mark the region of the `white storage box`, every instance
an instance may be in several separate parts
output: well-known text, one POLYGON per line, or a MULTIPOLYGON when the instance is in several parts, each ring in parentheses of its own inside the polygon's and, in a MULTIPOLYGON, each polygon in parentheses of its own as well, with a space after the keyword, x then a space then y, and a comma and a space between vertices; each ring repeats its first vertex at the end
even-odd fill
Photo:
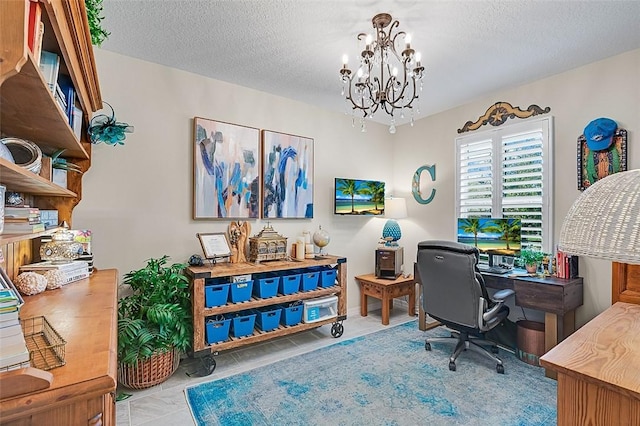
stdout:
POLYGON ((337 307, 338 297, 334 295, 321 298, 311 299, 304 301, 303 316, 303 323, 311 323, 337 317, 337 307))

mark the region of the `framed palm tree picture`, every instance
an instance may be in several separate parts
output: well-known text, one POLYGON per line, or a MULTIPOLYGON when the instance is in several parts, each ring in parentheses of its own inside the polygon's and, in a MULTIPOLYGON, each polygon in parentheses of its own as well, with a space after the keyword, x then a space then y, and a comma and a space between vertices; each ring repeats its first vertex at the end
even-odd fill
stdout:
POLYGON ((380 215, 384 215, 385 209, 385 182, 372 180, 367 180, 343 178, 335 178, 334 214, 339 215, 356 215, 361 216, 380 215))
POLYGON ((266 130, 262 130, 262 159, 263 163, 262 182, 262 218, 313 218, 313 165, 314 161, 313 148, 313 139, 266 130))
POLYGON ((193 156, 194 172, 193 195, 193 219, 255 219, 259 217, 260 181, 259 129, 197 117, 194 117, 194 135, 193 156))

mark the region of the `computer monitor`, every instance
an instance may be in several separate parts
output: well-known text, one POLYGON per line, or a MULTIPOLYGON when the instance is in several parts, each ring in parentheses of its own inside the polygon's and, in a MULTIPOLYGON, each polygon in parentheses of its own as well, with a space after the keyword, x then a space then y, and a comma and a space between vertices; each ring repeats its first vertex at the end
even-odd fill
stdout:
POLYGON ((521 223, 520 219, 510 218, 458 218, 457 223, 457 241, 477 247, 480 253, 488 255, 489 261, 489 265, 493 266, 493 260, 494 256, 514 257, 519 256, 521 248, 521 223))

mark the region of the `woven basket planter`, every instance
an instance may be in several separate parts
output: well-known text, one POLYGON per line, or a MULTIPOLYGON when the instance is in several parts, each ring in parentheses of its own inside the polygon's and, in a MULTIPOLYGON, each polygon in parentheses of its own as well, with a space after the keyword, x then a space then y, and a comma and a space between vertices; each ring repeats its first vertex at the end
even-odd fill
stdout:
POLYGON ((152 387, 165 381, 178 369, 180 358, 178 349, 174 349, 163 353, 157 353, 153 355, 148 359, 137 363, 133 365, 127 365, 120 362, 118 366, 118 381, 123 385, 131 389, 143 389, 152 387))

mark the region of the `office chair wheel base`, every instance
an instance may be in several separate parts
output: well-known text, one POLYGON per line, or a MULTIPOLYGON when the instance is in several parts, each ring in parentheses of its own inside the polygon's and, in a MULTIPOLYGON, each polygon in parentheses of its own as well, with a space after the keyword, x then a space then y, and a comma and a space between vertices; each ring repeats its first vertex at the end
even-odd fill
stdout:
POLYGON ((498 354, 499 353, 499 349, 498 346, 494 345, 492 346, 491 347, 491 352, 495 354, 498 354))
POLYGON ((449 370, 452 371, 456 371, 456 365, 454 361, 450 361, 449 364, 449 370))
POLYGON ((425 342, 425 350, 427 351, 431 351, 431 344, 429 342, 425 342))
POLYGON ((337 338, 341 337, 344 331, 344 326, 340 323, 334 323, 331 328, 331 333, 332 337, 337 338))
POLYGON ((504 374, 504 366, 501 364, 497 364, 496 369, 497 373, 502 374, 504 374))

